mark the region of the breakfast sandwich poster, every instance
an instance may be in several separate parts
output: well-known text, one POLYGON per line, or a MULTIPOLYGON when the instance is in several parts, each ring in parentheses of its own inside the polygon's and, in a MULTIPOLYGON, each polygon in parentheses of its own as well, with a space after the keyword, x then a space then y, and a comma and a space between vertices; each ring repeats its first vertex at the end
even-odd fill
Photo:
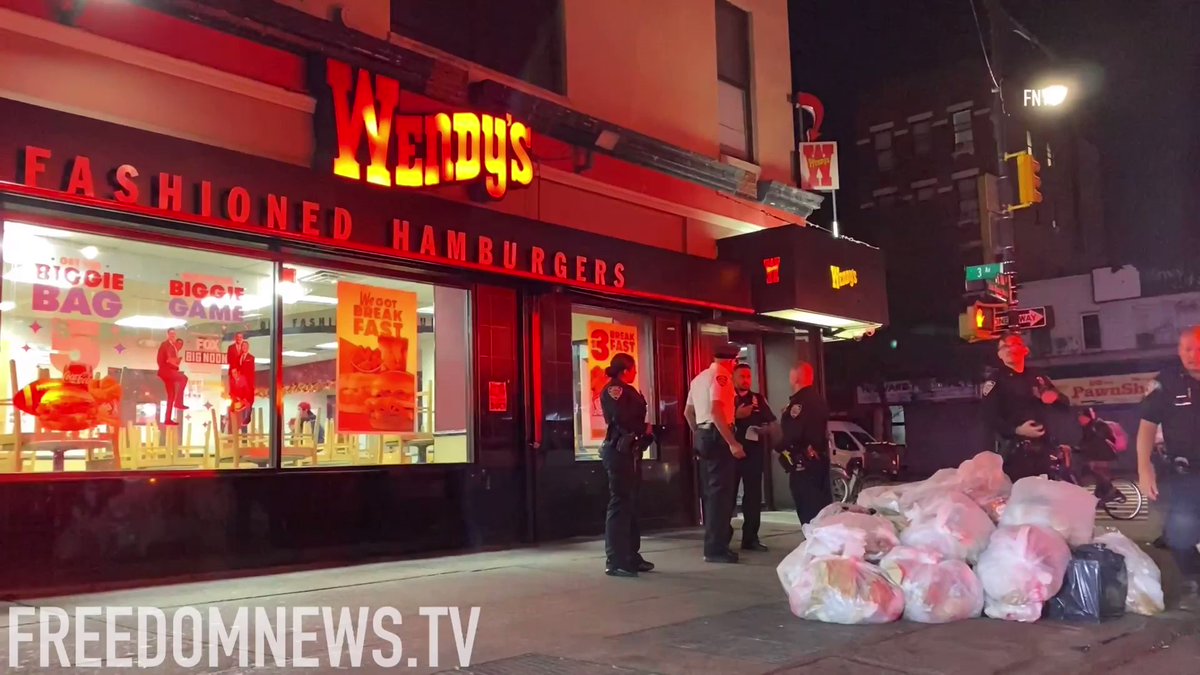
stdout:
POLYGON ((372 433, 377 434, 411 432, 415 430, 416 408, 417 332, 418 324, 416 293, 369 286, 348 282, 339 282, 337 288, 337 333, 338 341, 336 381, 337 391, 336 420, 338 433, 372 433))
POLYGON ((616 354, 625 353, 637 358, 638 352, 638 332, 635 327, 605 322, 587 322, 588 352, 587 358, 588 376, 582 378, 585 396, 584 400, 589 402, 589 414, 585 416, 586 431, 585 438, 592 441, 603 439, 607 429, 600 402, 600 397, 610 378, 604 372, 616 354))

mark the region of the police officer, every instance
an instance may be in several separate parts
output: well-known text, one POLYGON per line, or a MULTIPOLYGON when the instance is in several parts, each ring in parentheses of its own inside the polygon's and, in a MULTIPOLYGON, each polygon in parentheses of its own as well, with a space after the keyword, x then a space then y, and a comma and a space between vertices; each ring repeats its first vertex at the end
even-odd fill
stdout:
POLYGON ((1168 509, 1164 530, 1165 542, 1176 560, 1184 580, 1182 605, 1190 609, 1200 606, 1200 555, 1195 548, 1200 542, 1200 326, 1192 326, 1181 333, 1178 346, 1179 363, 1159 373, 1143 401, 1137 441, 1139 484, 1143 492, 1153 501, 1159 497, 1159 482, 1152 459, 1157 431, 1161 425, 1167 453, 1179 469, 1172 475, 1163 477, 1164 487, 1168 488, 1168 509))
POLYGON ((712 365, 691 380, 685 411, 685 416, 693 432, 704 494, 703 511, 705 526, 704 561, 715 563, 736 563, 739 556, 729 548, 732 537, 731 520, 736 498, 736 461, 745 457, 745 453, 734 432, 735 411, 731 369, 740 351, 736 344, 723 344, 715 350, 712 365))
POLYGON ((984 422, 992 437, 998 439, 1000 452, 1004 459, 1004 471, 1013 480, 1048 472, 1051 455, 1056 451, 1055 440, 1047 433, 1046 424, 1052 408, 1068 409, 1069 401, 1044 374, 1026 367, 1025 361, 1030 351, 1019 334, 1005 334, 997 343, 998 356, 1003 365, 994 378, 985 381, 982 389, 984 422))
POLYGON ((767 431, 764 427, 776 419, 765 397, 751 390, 751 369, 748 364, 740 363, 733 369, 733 381, 735 392, 735 436, 745 452, 745 457, 736 461, 735 495, 740 482, 742 489, 742 509, 743 519, 741 548, 745 550, 762 551, 769 550, 758 540, 761 518, 765 436, 767 431))
POLYGON ((779 461, 789 476, 789 487, 801 525, 810 522, 822 509, 833 501, 830 480, 830 464, 827 439, 828 405, 814 385, 814 368, 806 362, 798 362, 788 374, 794 392, 780 414, 782 437, 779 461))
POLYGON ((606 426, 606 435, 601 447, 601 458, 608 477, 610 497, 607 512, 605 533, 606 555, 606 574, 618 577, 637 577, 639 572, 649 572, 655 567, 640 556, 640 530, 637 517, 637 501, 640 479, 641 439, 649 433, 650 428, 646 421, 647 401, 632 384, 636 380, 637 372, 635 360, 629 354, 619 353, 614 355, 605 372, 610 378, 599 397, 606 426))

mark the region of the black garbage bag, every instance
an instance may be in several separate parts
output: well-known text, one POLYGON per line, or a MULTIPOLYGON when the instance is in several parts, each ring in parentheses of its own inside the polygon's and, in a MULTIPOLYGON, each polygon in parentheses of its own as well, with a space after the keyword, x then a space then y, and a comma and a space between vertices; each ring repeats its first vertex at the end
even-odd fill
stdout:
POLYGON ((1128 583, 1127 573, 1123 556, 1100 544, 1088 544, 1074 549, 1060 591, 1045 604, 1043 618, 1071 621, 1098 622, 1123 616, 1128 583))

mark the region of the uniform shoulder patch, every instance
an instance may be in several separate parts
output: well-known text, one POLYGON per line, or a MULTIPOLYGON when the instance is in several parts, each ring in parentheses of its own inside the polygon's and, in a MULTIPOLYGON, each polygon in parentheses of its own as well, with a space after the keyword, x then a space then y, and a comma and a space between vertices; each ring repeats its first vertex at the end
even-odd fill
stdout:
POLYGON ((619 386, 611 386, 607 388, 607 392, 610 397, 615 400, 619 399, 624 391, 624 388, 619 386))
POLYGON ((803 404, 793 404, 790 408, 789 413, 793 418, 797 418, 801 413, 803 409, 803 404))
POLYGON ((981 395, 987 397, 994 388, 996 384, 994 380, 987 380, 982 386, 981 395))
POLYGON ((724 375, 719 375, 715 377, 717 382, 722 388, 728 386, 729 380, 728 376, 724 375))

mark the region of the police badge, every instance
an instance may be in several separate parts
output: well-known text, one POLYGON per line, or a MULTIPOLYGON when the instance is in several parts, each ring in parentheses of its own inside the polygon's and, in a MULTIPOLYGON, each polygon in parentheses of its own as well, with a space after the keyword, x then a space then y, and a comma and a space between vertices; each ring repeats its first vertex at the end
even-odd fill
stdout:
POLYGON ((801 404, 793 404, 790 409, 790 413, 791 417, 796 418, 801 414, 803 407, 801 404))
POLYGON ((623 387, 617 386, 611 386, 607 388, 608 395, 614 400, 618 400, 623 392, 623 387))

